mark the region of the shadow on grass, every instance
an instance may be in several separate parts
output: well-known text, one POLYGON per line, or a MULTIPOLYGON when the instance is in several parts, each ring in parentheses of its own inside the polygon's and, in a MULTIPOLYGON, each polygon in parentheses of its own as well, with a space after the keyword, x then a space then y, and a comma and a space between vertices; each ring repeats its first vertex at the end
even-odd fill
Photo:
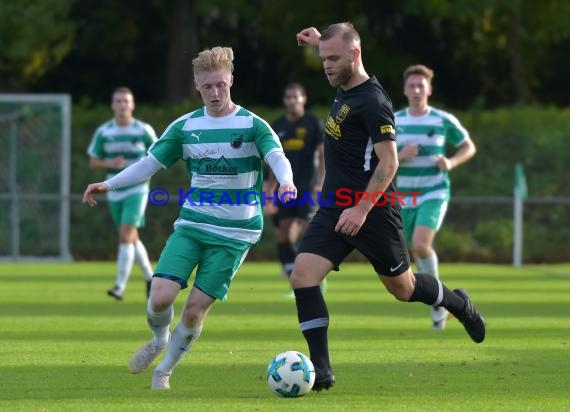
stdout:
MULTIPOLYGON (((189 358, 177 367, 171 379, 172 391, 158 392, 149 390, 151 371, 146 371, 139 375, 129 375, 124 367, 83 365, 79 366, 27 366, 3 368, 2 388, 0 399, 5 400, 98 400, 102 399, 121 403, 130 399, 140 401, 160 399, 186 399, 190 402, 194 399, 257 399, 274 397, 267 387, 265 381, 265 362, 256 363, 236 362, 230 359, 224 364, 193 363, 189 358)), ((391 362, 389 353, 375 357, 384 357, 386 361, 339 363, 334 365, 338 384, 329 392, 322 394, 313 393, 308 397, 333 397, 340 401, 349 397, 365 396, 380 399, 387 396, 404 396, 408 390, 413 389, 414 397, 439 396, 449 396, 457 391, 464 391, 469 387, 469 398, 508 394, 515 399, 534 392, 536 382, 529 373, 538 365, 468 358, 450 361, 442 360, 420 362, 406 361, 391 362)), ((541 387, 540 396, 564 397, 567 380, 561 381, 553 368, 541 371, 541 380, 545 385, 541 387)))

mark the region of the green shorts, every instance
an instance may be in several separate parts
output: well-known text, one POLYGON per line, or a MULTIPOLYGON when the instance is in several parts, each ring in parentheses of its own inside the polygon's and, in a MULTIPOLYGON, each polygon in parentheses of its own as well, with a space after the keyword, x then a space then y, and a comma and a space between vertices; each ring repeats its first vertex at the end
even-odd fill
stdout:
POLYGON ((448 200, 433 199, 431 200, 427 200, 416 207, 404 208, 401 211, 402 221, 408 245, 412 245, 413 234, 417 226, 424 226, 438 231, 440 228, 446 213, 448 204, 448 200))
POLYGON ((148 195, 145 193, 138 193, 129 196, 120 201, 110 201, 108 202, 111 215, 115 225, 119 226, 122 224, 126 224, 134 226, 138 228, 145 226, 145 212, 148 199, 148 195))
POLYGON ((226 300, 231 281, 244 260, 250 248, 249 244, 222 240, 184 226, 178 226, 170 236, 161 254, 155 270, 155 276, 172 280, 180 284, 183 290, 187 285, 192 272, 197 267, 194 286, 213 298, 220 300, 226 300))

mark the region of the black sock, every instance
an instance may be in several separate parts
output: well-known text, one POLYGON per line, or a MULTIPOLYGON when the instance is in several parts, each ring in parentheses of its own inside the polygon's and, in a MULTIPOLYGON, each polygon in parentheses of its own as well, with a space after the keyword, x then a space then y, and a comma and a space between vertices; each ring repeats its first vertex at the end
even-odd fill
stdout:
POLYGON ((278 243, 277 246, 278 256, 281 263, 284 268, 286 268, 286 273, 289 278, 292 271, 291 267, 295 261, 296 253, 290 241, 285 243, 278 243))
POLYGON ((328 338, 327 333, 329 321, 328 310, 319 286, 294 289, 298 314, 298 318, 301 330, 307 342, 309 348, 311 360, 317 369, 330 369, 330 364, 328 348, 328 338))
POLYGON ((442 291, 442 298, 437 306, 443 306, 450 312, 457 317, 464 311, 465 301, 460 297, 451 291, 442 283, 438 279, 431 275, 416 273, 415 276, 416 279, 415 288, 408 302, 421 302, 430 305, 434 305, 438 300, 440 284, 442 291))

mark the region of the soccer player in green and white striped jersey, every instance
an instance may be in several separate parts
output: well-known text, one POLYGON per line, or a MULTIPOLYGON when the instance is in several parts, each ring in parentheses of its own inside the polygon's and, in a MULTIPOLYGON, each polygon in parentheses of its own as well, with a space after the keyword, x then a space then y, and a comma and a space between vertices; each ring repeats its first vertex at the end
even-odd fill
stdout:
MULTIPOLYGON (((416 196, 406 196, 402 212, 402 219, 408 243, 411 248, 420 272, 433 275, 439 279, 437 255, 433 247, 433 241, 444 219, 450 195, 449 171, 467 161, 474 156, 476 149, 467 131, 452 114, 429 106, 428 100, 432 93, 433 71, 424 65, 413 65, 404 70, 404 93, 408 100, 408 107, 395 113, 395 118, 399 163, 396 185, 400 193, 421 192, 416 196), (454 154, 448 158, 446 151, 447 144, 456 148, 454 154)), ((431 307, 431 315, 434 329, 444 329, 448 314, 444 307, 431 307)))
MULTIPOLYGON (((151 126, 133 117, 133 112, 135 108, 134 96, 131 90, 125 87, 120 87, 113 92, 111 106, 114 113, 114 118, 101 125, 96 131, 88 148, 87 152, 90 158, 90 167, 107 169, 107 179, 112 177, 122 170, 145 156, 148 149, 156 140, 156 134, 151 126)), ((115 285, 106 293, 118 300, 122 300, 134 262, 142 269, 147 285, 147 296, 150 291, 151 278, 153 273, 146 248, 139 238, 138 229, 144 226, 149 184, 148 180, 137 184, 108 192, 107 196, 109 208, 114 222, 119 230, 119 244, 117 258, 117 271, 115 285)))
POLYGON ((227 47, 216 47, 202 51, 193 61, 195 84, 206 106, 183 116, 169 125, 159 140, 149 149, 147 157, 107 181, 89 185, 84 194, 84 202, 95 205, 92 194, 142 181, 161 169, 170 167, 178 160, 185 161, 191 188, 185 193, 183 206, 155 270, 147 311, 148 323, 154 338, 134 354, 129 363, 131 373, 141 373, 167 347, 164 359, 154 370, 151 387, 155 389, 170 389, 169 379, 173 369, 201 334, 203 322, 210 307, 215 300, 225 300, 232 280, 250 248, 259 241, 263 229, 262 166, 264 161, 269 165, 279 183, 279 198, 285 202, 297 196, 291 166, 284 153, 278 137, 265 121, 231 100, 230 89, 233 83, 233 50, 227 47), (180 289, 187 288, 190 274, 197 267, 195 280, 184 307, 181 320, 170 335, 169 326, 173 318, 173 303, 180 289))

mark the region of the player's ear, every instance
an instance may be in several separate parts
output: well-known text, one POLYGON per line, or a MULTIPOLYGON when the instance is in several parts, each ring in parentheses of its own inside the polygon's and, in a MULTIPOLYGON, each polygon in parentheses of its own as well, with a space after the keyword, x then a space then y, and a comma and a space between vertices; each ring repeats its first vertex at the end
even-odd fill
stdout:
POLYGON ((234 79, 233 75, 230 75, 230 79, 229 86, 231 87, 233 85, 233 81, 234 79))
POLYGON ((356 47, 352 49, 353 55, 353 59, 354 61, 358 61, 360 58, 361 54, 361 50, 357 47, 356 47))

